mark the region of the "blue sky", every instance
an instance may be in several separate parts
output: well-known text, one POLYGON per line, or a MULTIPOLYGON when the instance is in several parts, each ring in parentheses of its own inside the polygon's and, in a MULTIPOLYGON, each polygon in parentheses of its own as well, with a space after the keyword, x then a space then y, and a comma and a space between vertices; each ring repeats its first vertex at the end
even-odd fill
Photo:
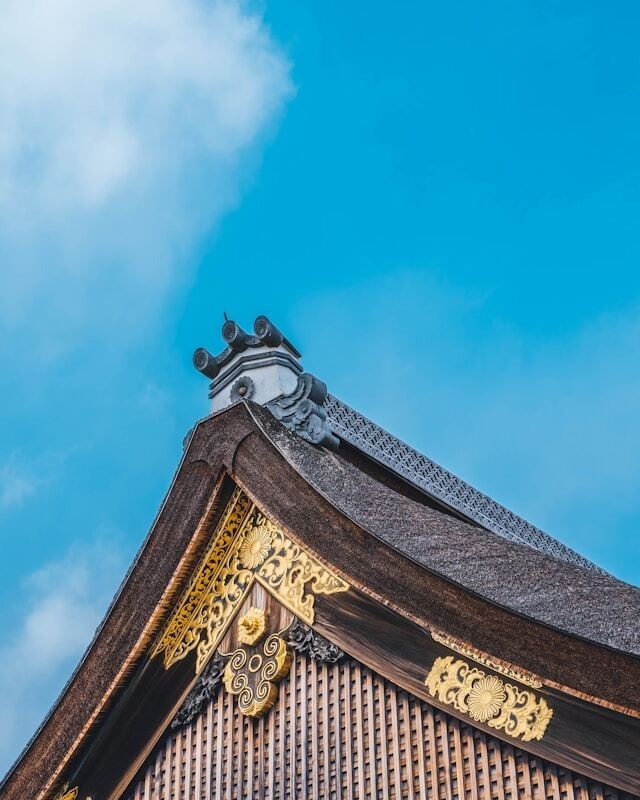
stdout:
POLYGON ((640 198, 639 7, 634 3, 396 3, 336 4, 271 0, 260 6, 198 0, 141 0, 134 15, 125 0, 98 0, 86 7, 69 0, 25 4, 10 0, 0 11, 0 529, 1 693, 15 700, 0 711, 0 770, 8 765, 63 685, 155 515, 180 457, 183 435, 207 410, 207 384, 190 366, 195 346, 217 350, 223 310, 248 328, 258 313, 268 314, 303 351, 305 368, 322 378, 335 394, 500 501, 630 583, 640 584, 640 347, 640 198))

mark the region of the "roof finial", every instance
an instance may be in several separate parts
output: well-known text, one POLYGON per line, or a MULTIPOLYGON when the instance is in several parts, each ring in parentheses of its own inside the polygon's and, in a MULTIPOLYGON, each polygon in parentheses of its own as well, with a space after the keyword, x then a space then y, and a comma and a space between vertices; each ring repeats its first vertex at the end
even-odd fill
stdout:
POLYGON ((327 396, 327 386, 309 373, 303 373, 299 361, 301 353, 265 315, 259 315, 254 322, 254 335, 247 333, 224 312, 222 336, 228 346, 216 357, 203 348, 198 348, 193 356, 194 367, 212 380, 209 396, 213 401, 214 412, 245 399, 267 407, 276 419, 306 441, 336 449, 340 441, 332 433, 322 406, 327 396))
POLYGON ((248 334, 223 311, 224 323, 222 327, 222 336, 227 346, 219 355, 214 356, 204 348, 198 348, 194 354, 194 366, 202 373, 216 382, 215 387, 212 383, 210 397, 214 397, 216 393, 242 372, 241 366, 254 369, 282 362, 296 375, 303 371, 297 360, 302 356, 292 343, 264 316, 259 316, 254 323, 254 335, 248 334), (236 360, 247 351, 248 364, 239 365, 236 360))

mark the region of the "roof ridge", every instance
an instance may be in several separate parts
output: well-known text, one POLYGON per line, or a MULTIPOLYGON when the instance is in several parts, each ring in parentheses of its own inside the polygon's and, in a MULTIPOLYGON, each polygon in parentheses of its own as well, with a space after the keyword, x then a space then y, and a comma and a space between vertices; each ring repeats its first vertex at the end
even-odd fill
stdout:
POLYGON ((439 501, 491 531, 509 540, 526 545, 577 566, 609 575, 605 570, 508 509, 387 431, 332 395, 328 395, 323 405, 332 431, 339 437, 398 474, 439 501))

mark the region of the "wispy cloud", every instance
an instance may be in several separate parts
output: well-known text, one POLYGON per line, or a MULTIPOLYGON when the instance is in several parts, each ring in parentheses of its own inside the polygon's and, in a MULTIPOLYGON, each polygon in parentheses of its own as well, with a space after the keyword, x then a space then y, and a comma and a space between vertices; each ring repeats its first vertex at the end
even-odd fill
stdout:
POLYGON ((25 440, 25 447, 19 447, 9 452, 0 466, 0 511, 14 510, 21 507, 38 492, 56 485, 63 476, 66 463, 72 455, 82 451, 82 445, 65 443, 64 447, 53 449, 49 447, 35 453, 25 440))
POLYGON ((125 559, 117 532, 105 529, 100 531, 89 541, 76 544, 62 559, 44 565, 25 580, 16 614, 16 624, 4 638, 0 651, 0 689, 3 699, 0 709, 0 774, 5 770, 32 733, 63 686, 78 659, 90 640, 125 570, 125 559))
POLYGON ((291 93, 288 63, 259 16, 238 0, 141 0, 132 5, 124 0, 96 0, 88 4, 67 0, 10 0, 3 4, 0 31, 0 313, 0 332, 19 330, 32 359, 55 359, 82 340, 119 341, 139 337, 161 308, 169 290, 189 280, 188 258, 201 237, 236 200, 247 165, 247 154, 253 151, 291 93))
MULTIPOLYGON (((0 456, 0 510, 29 510, 17 529, 10 523, 3 544, 7 561, 25 564, 19 530, 26 531, 32 546, 39 535, 67 542, 73 537, 55 498, 24 508, 43 481, 56 484, 63 507, 77 494, 77 473, 55 470, 55 448, 91 452, 98 483, 106 482, 104 423, 127 443, 126 403, 139 404, 137 414, 165 423, 171 409, 161 387, 144 377, 145 391, 136 398, 136 381, 124 352, 132 345, 150 341, 166 307, 192 279, 199 245, 225 212, 237 202, 265 141, 292 91, 289 62, 254 7, 239 0, 99 0, 84 3, 73 0, 3 1, 0 25, 0 355, 4 410, 8 411, 2 434, 6 452, 25 446, 35 457, 0 456), (103 361, 114 354, 111 371, 105 370, 103 361)), ((105 608, 124 566, 107 533, 35 573, 23 588, 6 588, 20 577, 7 567, 2 619, 4 644, 0 646, 0 760, 7 761, 33 730, 69 674, 105 608)))
POLYGON ((6 510, 22 505, 28 498, 34 494, 41 480, 17 461, 17 457, 13 453, 0 467, 0 510, 6 510))

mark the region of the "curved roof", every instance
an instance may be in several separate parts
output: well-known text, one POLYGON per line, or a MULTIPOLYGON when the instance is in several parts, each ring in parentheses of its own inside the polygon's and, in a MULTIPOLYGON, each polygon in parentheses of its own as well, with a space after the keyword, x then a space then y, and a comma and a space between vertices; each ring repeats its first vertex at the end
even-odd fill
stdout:
POLYGON ((604 573, 603 569, 465 482, 423 454, 411 447, 335 397, 329 395, 323 406, 332 429, 341 439, 356 447, 445 505, 457 511, 465 517, 510 540, 523 543, 573 564, 604 573))
POLYGON ((250 403, 251 411, 265 433, 291 465, 335 507, 363 528, 423 566, 493 602, 555 628, 625 652, 640 655, 640 590, 609 575, 566 560, 457 518, 446 511, 409 496, 390 485, 385 474, 363 470, 363 458, 343 447, 336 452, 313 446, 288 431, 260 406, 250 403))
POLYGON ((242 487, 273 521, 294 534, 302 545, 349 576, 352 586, 372 602, 381 602, 421 635, 436 627, 508 662, 542 675, 560 690, 599 704, 597 714, 613 714, 622 709, 626 720, 639 715, 637 688, 640 677, 640 642, 631 622, 640 618, 640 591, 611 577, 575 565, 467 522, 398 475, 344 442, 337 453, 308 444, 283 427, 265 407, 243 401, 200 422, 194 430, 163 505, 124 582, 85 655, 58 701, 0 788, 2 800, 38 795, 81 750, 89 733, 126 694, 127 681, 149 664, 148 647, 178 595, 229 497, 231 479, 242 487))

